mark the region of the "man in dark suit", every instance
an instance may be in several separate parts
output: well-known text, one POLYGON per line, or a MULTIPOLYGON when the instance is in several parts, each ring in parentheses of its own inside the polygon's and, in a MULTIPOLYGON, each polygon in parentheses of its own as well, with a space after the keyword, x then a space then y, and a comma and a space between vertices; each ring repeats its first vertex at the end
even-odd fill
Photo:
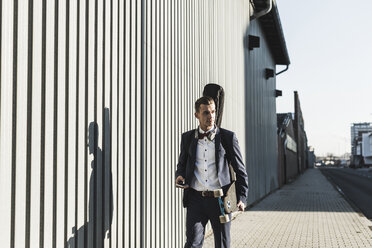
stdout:
POLYGON ((237 206, 240 211, 244 211, 248 190, 248 178, 238 143, 235 133, 225 129, 220 128, 215 125, 215 119, 216 115, 215 104, 212 98, 204 95, 195 102, 195 116, 199 121, 199 128, 186 132, 182 134, 180 154, 176 172, 176 184, 185 183, 183 203, 187 209, 186 224, 186 241, 185 248, 194 247, 202 247, 204 241, 205 229, 206 224, 210 219, 214 235, 215 247, 230 247, 230 222, 226 223, 220 223, 219 218, 221 214, 218 203, 218 199, 213 197, 213 191, 219 189, 223 189, 231 183, 231 178, 229 168, 229 162, 230 162, 236 174, 236 182, 237 206))

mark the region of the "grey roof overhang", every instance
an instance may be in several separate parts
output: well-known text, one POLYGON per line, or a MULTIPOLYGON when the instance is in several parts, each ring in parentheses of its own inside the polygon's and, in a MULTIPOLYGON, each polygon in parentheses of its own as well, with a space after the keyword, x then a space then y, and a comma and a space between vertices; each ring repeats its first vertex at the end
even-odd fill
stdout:
MULTIPOLYGON (((285 39, 282 27, 278 10, 275 2, 277 1, 273 0, 272 10, 267 14, 258 18, 258 20, 262 27, 272 53, 276 64, 281 65, 289 65, 290 61, 285 39)), ((253 0, 254 7, 258 12, 266 7, 266 1, 262 0, 253 0)))

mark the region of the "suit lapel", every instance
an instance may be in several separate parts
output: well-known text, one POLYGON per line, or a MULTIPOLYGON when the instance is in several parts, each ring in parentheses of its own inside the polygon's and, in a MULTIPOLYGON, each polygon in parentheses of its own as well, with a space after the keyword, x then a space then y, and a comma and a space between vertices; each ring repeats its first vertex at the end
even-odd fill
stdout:
POLYGON ((197 146, 198 138, 195 138, 194 133, 196 132, 194 131, 189 148, 189 154, 192 156, 190 156, 193 168, 194 168, 196 160, 196 150, 197 146))
POLYGON ((215 160, 217 172, 218 172, 219 158, 220 149, 221 137, 220 130, 217 126, 216 129, 217 127, 215 138, 215 160))

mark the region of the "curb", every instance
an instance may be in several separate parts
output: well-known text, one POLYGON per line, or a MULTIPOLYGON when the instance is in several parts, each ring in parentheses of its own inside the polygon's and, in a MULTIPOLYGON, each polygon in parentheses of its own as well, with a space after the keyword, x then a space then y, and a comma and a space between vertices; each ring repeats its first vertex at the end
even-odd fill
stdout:
POLYGON ((348 203, 357 214, 362 217, 367 218, 365 219, 372 221, 366 217, 362 212, 359 207, 354 204, 351 200, 351 199, 346 196, 346 195, 337 185, 331 178, 324 174, 323 170, 321 168, 320 171, 321 173, 334 188, 348 203))

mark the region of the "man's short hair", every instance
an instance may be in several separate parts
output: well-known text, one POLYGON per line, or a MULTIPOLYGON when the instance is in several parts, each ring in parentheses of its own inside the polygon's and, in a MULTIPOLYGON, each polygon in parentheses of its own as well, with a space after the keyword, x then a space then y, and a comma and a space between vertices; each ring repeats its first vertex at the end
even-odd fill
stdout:
POLYGON ((195 112, 199 112, 200 108, 201 103, 202 104, 206 105, 215 104, 214 100, 212 100, 214 99, 208 96, 204 96, 200 98, 195 102, 195 112))

